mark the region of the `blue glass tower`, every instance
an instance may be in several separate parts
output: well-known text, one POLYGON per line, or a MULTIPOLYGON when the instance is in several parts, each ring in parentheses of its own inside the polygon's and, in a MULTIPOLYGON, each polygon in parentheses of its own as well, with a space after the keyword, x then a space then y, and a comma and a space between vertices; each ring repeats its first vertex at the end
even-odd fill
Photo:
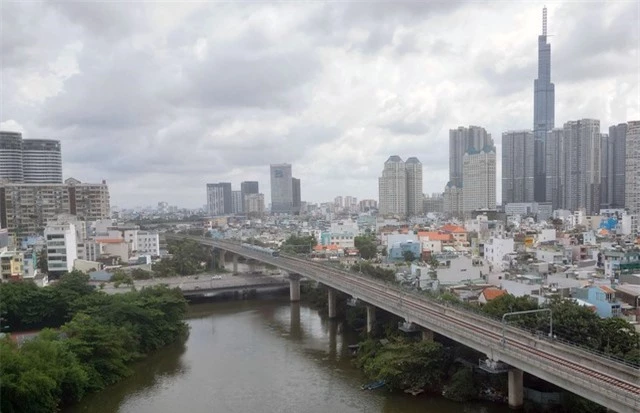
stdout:
POLYGON ((534 154, 534 199, 538 202, 546 202, 546 168, 545 155, 546 133, 554 128, 555 110, 555 89, 554 85, 551 81, 551 49, 550 45, 547 41, 547 10, 545 6, 543 9, 543 18, 542 33, 538 38, 538 78, 534 80, 534 139, 535 143, 534 154))

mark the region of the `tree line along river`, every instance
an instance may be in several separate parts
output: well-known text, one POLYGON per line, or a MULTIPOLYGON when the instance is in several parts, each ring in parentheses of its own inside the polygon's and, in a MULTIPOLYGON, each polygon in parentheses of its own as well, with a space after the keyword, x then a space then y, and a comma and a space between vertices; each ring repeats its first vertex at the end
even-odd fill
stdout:
POLYGON ((63 409, 65 413, 91 412, 96 413, 149 413, 186 411, 190 413, 306 412, 313 413, 339 412, 398 413, 428 412, 433 413, 503 413, 510 410, 505 406, 479 403, 460 404, 432 395, 416 397, 384 390, 362 391, 359 387, 368 380, 353 364, 348 345, 358 343, 357 333, 344 328, 342 322, 322 319, 317 311, 303 304, 291 303, 283 298, 243 301, 230 301, 190 305, 188 321, 190 333, 186 342, 170 346, 146 358, 137 365, 133 375, 100 392, 87 395, 80 403, 63 409))

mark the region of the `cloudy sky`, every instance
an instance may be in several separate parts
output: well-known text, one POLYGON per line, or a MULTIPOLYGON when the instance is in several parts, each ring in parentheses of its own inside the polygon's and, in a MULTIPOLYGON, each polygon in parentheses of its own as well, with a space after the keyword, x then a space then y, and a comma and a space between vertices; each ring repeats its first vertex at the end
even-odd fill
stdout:
MULTIPOLYGON (((4 2, 0 3, 2 68, 0 109, 2 129, 23 131, 25 138, 53 138, 62 140, 64 174, 86 182, 109 181, 113 204, 122 207, 153 205, 162 200, 182 206, 198 207, 204 204, 206 182, 231 181, 236 189, 242 180, 258 180, 269 202, 269 163, 292 163, 294 175, 302 180, 303 200, 316 202, 343 195, 377 199, 377 178, 388 155, 417 156, 424 164, 424 191, 441 193, 448 177, 448 129, 463 125, 483 125, 492 134, 500 151, 500 135, 506 130, 532 127, 533 80, 536 76, 537 45, 543 2, 494 1, 461 2, 338 1, 326 2, 140 2, 130 1, 4 2)), ((640 118, 640 7, 636 1, 547 1, 552 49, 552 78, 556 86, 556 126, 574 118, 598 118, 604 131, 612 124, 640 118)))

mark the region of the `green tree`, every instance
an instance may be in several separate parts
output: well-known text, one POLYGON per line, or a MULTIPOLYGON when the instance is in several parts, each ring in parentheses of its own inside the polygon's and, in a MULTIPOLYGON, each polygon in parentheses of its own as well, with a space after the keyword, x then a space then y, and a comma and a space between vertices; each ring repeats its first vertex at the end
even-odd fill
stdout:
POLYGON ((377 254, 377 248, 375 238, 367 235, 357 236, 354 239, 354 243, 355 247, 359 250, 360 256, 365 259, 372 259, 376 258, 377 254))
POLYGON ((305 236, 301 236, 291 235, 284 241, 280 249, 285 252, 299 254, 307 254, 312 253, 313 249, 317 244, 316 238, 312 235, 305 236))
POLYGON ((637 356, 640 350, 640 335, 629 322, 621 318, 607 318, 599 320, 602 340, 601 346, 601 350, 609 354, 615 355, 620 358, 624 358, 631 362, 640 362, 637 356))
POLYGON ((405 261, 409 263, 413 262, 416 258, 414 253, 411 251, 407 250, 403 252, 403 257, 405 261))
POLYGON ((48 273, 48 261, 47 250, 46 248, 42 248, 37 254, 36 259, 36 265, 38 270, 43 273, 46 274, 48 273))
POLYGON ((474 399, 478 394, 477 386, 474 382, 472 369, 468 367, 463 367, 455 372, 451 378, 443 393, 444 397, 459 402, 465 402, 474 399))

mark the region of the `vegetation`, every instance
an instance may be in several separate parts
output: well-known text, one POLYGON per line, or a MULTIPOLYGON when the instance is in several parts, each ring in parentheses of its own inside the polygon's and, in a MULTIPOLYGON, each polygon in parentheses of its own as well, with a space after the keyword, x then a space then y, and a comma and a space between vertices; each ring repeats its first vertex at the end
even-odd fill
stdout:
POLYGON ((35 413, 56 411, 60 405, 69 404, 79 400, 88 392, 99 390, 132 373, 131 363, 142 356, 184 337, 188 331, 183 319, 186 309, 186 302, 179 291, 164 287, 146 288, 139 292, 110 295, 92 289, 80 273, 71 273, 63 276, 58 284, 41 289, 28 282, 0 284, 0 300, 2 311, 10 329, 14 331, 46 325, 59 329, 45 329, 35 338, 19 346, 8 338, 0 339, 0 411, 9 413, 26 411, 35 413))
POLYGON ((404 251, 402 255, 403 255, 404 260, 408 263, 409 263, 413 262, 416 258, 414 253, 412 251, 406 250, 408 251, 404 251))
POLYGON ((281 247, 281 251, 289 253, 298 254, 310 254, 313 250, 313 249, 317 244, 316 238, 312 235, 306 236, 301 236, 291 235, 284 241, 281 247))
POLYGON ((197 274, 205 271, 208 267, 219 265, 214 256, 210 247, 204 246, 193 240, 187 239, 183 240, 172 240, 168 242, 168 250, 172 258, 164 258, 151 266, 155 277, 171 277, 181 275, 188 275, 197 274))
POLYGON ((359 250, 360 257, 364 259, 375 259, 377 256, 377 249, 375 236, 367 235, 363 235, 361 236, 356 236, 354 239, 354 243, 355 247, 359 250))
POLYGON ((351 266, 351 270, 357 272, 361 272, 374 278, 379 279, 383 281, 390 282, 395 282, 395 273, 393 270, 380 267, 367 262, 360 262, 351 266))

